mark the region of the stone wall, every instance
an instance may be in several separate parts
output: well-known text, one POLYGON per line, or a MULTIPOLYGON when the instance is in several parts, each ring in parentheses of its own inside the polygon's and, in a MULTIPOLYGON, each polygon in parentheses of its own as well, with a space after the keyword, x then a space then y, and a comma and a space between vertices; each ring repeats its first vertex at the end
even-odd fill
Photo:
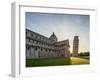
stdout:
POLYGON ((69 57, 70 52, 69 49, 69 41, 67 40, 62 41, 58 42, 53 42, 48 38, 37 33, 33 32, 29 30, 26 30, 26 58, 28 59, 35 58, 33 59, 38 58, 49 58, 64 57, 69 57))

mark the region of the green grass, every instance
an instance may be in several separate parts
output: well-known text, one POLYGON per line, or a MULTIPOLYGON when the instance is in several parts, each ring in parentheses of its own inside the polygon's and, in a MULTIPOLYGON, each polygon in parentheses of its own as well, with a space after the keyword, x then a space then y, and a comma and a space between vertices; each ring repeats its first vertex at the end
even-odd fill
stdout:
POLYGON ((81 56, 78 58, 88 59, 89 61, 90 57, 88 56, 81 56))
POLYGON ((87 59, 80 58, 76 57, 71 57, 71 64, 74 65, 87 64, 89 64, 89 60, 87 59))
POLYGON ((47 59, 48 58, 44 59, 27 59, 26 62, 26 67, 34 67, 39 66, 37 67, 42 66, 52 66, 65 65, 70 65, 70 58, 51 58, 47 59))
POLYGON ((54 66, 67 65, 78 65, 85 64, 89 64, 89 60, 82 57, 83 58, 79 57, 72 57, 70 58, 52 58, 38 59, 27 59, 26 62, 26 67, 35 67, 48 66, 54 66))

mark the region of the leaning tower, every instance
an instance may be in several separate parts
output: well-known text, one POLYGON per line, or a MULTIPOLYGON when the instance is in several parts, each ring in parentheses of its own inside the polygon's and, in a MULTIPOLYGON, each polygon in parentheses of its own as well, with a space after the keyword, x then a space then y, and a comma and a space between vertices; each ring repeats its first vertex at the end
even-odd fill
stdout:
POLYGON ((78 56, 79 44, 79 37, 78 36, 74 36, 73 45, 73 52, 72 56, 78 57, 76 56, 78 56))

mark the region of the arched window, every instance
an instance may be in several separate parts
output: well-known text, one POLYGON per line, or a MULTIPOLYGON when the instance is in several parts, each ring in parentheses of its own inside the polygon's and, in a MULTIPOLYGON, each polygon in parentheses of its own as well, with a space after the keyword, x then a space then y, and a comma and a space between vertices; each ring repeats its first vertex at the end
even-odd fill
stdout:
POLYGON ((31 35, 32 36, 33 36, 32 32, 31 35))
POLYGON ((29 47, 26 48, 29 50, 29 47))
POLYGON ((37 47, 35 47, 35 50, 37 50, 37 47))
POLYGON ((41 52, 43 50, 41 47, 41 52))

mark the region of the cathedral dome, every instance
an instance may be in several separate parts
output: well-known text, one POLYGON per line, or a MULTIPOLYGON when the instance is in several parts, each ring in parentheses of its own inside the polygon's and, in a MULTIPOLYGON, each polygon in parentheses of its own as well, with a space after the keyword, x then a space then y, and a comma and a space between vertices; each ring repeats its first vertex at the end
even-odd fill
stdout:
POLYGON ((49 39, 55 42, 57 42, 57 38, 55 34, 54 35, 54 31, 53 33, 50 37, 49 39))

